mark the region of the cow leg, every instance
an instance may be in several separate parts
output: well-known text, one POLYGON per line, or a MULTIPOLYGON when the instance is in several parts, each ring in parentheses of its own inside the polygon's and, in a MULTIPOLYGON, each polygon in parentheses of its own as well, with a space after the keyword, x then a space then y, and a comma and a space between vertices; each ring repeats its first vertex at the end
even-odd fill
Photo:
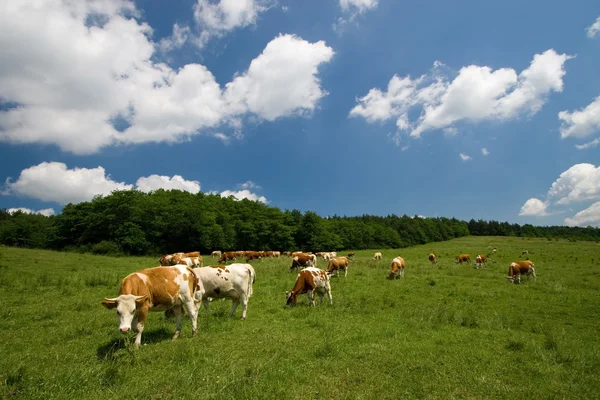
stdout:
POLYGON ((537 278, 536 279, 535 269, 532 267, 531 266, 531 270, 534 280, 535 282, 537 278))
POLYGON ((314 297, 314 290, 309 290, 307 293, 308 298, 310 307, 311 306, 315 306, 314 297))
POLYGON ((208 297, 203 297, 202 299, 202 303, 204 307, 207 312, 211 312, 210 311, 209 307, 210 301, 208 297))
POLYGON ((246 295, 244 298, 243 296, 241 300, 242 302, 242 315, 241 319, 244 320, 246 319, 247 308, 248 304, 248 298, 246 295))
POLYGON ((230 289, 229 296, 231 297, 233 304, 232 302, 232 306, 231 310, 229 314, 230 317, 234 315, 235 311, 240 303, 240 297, 238 293, 232 289, 231 291, 230 289))
POLYGON ((328 297, 330 304, 330 305, 334 304, 332 302, 332 297, 331 290, 330 286, 326 288, 328 297))
POLYGON ((173 340, 177 339, 180 335, 182 325, 183 315, 183 310, 181 306, 175 306, 173 309, 176 319, 176 329, 175 333, 173 337, 173 340))
POLYGON ((346 266, 345 271, 345 279, 347 276, 348 268, 346 266))
POLYGON ((198 310, 195 303, 193 299, 188 299, 188 300, 184 302, 184 306, 192 322, 192 336, 195 337, 197 333, 197 322, 198 310))
POLYGON ((144 329, 144 323, 139 321, 138 318, 134 318, 132 322, 132 326, 135 334, 136 334, 134 344, 135 348, 139 348, 141 344, 141 339, 142 333, 144 329))

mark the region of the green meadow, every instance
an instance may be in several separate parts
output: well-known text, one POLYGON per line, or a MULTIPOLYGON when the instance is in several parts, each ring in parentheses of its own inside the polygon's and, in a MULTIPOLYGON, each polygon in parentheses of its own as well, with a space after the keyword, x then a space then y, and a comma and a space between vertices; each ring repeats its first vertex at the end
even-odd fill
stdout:
MULTIPOLYGON (((333 307, 325 300, 322 305, 308 308, 306 294, 299 297, 298 307, 284 308, 286 290, 291 290, 297 274, 289 271, 290 258, 269 259, 252 263, 257 273, 254 294, 249 303, 247 320, 241 322, 241 306, 233 318, 228 317, 231 300, 211 302, 211 313, 200 310, 198 336, 192 339, 189 319, 184 321, 181 339, 171 341, 176 322, 160 312, 150 314, 139 351, 133 350, 127 338, 120 334, 115 313, 100 306, 102 298, 117 296, 120 280, 129 273, 157 265, 157 257, 107 257, 73 253, 0 247, 0 397, 10 399, 349 399, 507 399, 598 398, 600 389, 600 244, 592 242, 492 237, 467 237, 398 250, 382 250, 383 261, 372 261, 374 250, 357 251, 346 278, 332 278, 333 307), (525 278, 520 285, 509 284, 505 278, 510 261, 519 260, 524 249, 535 263, 537 281, 525 278), (483 268, 455 264, 454 257, 460 253, 492 253, 488 246, 499 248, 483 268), (406 259, 405 278, 392 281, 385 279, 393 257, 400 255, 406 259), (427 259, 429 251, 438 254, 438 265, 432 265, 427 259)), ((215 264, 205 254, 204 265, 215 264)), ((319 260, 318 268, 326 268, 324 260, 319 260)))

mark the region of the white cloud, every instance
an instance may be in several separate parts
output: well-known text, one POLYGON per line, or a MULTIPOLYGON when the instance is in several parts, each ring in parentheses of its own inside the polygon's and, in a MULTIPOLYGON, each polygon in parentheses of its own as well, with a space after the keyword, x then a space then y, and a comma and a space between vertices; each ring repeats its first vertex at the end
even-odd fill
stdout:
POLYGON ((54 162, 44 162, 40 164, 23 170, 17 180, 12 183, 9 177, 6 181, 4 194, 36 198, 43 201, 56 202, 60 204, 77 203, 90 200, 96 195, 107 195, 116 190, 123 190, 132 189, 133 185, 113 181, 105 172, 104 168, 100 167, 90 169, 86 168, 80 168, 68 169, 64 163, 54 162))
POLYGON ((333 50, 322 41, 310 43, 294 35, 279 35, 268 44, 261 55, 254 59, 245 73, 235 77, 233 81, 227 84, 224 97, 230 108, 239 114, 249 111, 267 120, 313 111, 319 100, 328 93, 320 87, 320 81, 317 76, 319 65, 330 61, 334 54, 333 50))
POLYGON ((254 183, 254 182, 250 180, 246 182, 239 185, 242 189, 261 189, 261 187, 254 183))
POLYGON ((536 198, 531 198, 525 202, 525 203, 522 207, 519 213, 520 216, 544 216, 548 215, 547 209, 548 203, 540 200, 536 198))
POLYGON ((173 27, 173 32, 171 36, 161 39, 158 45, 159 49, 164 52, 169 51, 180 48, 187 42, 191 32, 190 28, 187 26, 180 26, 179 24, 175 23, 173 27))
POLYGON ((576 148, 580 150, 588 149, 589 148, 593 148, 599 145, 600 143, 600 138, 597 138, 590 142, 580 145, 575 145, 576 148))
POLYGON ((572 218, 566 218, 564 221, 565 224, 571 226, 586 226, 590 225, 595 226, 600 226, 600 201, 593 204, 586 209, 579 212, 572 218))
POLYGON ((220 193, 220 197, 226 197, 233 196, 237 200, 247 199, 253 201, 258 201, 267 204, 268 200, 264 196, 260 196, 254 193, 253 193, 246 189, 237 191, 226 190, 220 193))
POLYGON ((483 153, 481 154, 485 156, 489 155, 489 151, 485 148, 482 148, 481 152, 483 153))
MULTIPOLYGON (((149 40, 153 30, 145 23, 136 21, 137 11, 132 1, 121 0, 53 1, 22 0, 17 2, 0 2, 0 52, 4 60, 0 75, 0 99, 19 105, 9 110, 0 111, 0 142, 55 144, 63 150, 79 154, 89 154, 109 145, 180 141, 202 132, 228 127, 240 136, 243 117, 251 117, 253 113, 268 120, 313 110, 325 94, 316 75, 318 66, 332 58, 333 50, 322 42, 310 43, 295 36, 286 35, 278 36, 269 43, 262 54, 253 60, 248 71, 236 77, 224 91, 204 65, 188 64, 176 70, 165 64, 151 61, 153 54, 161 45, 149 40), (116 119, 126 120, 129 126, 118 131, 112 122, 116 119), (89 21, 96 19, 103 23, 89 26, 89 21)), ((249 2, 225 1, 221 4, 230 16, 222 20, 229 24, 253 20, 243 5, 249 2)), ((185 40, 186 28, 177 26, 172 37, 162 42, 162 47, 177 46, 185 40)), ((220 26, 218 20, 209 26, 220 26)))
POLYGON ((354 11, 359 13, 363 13, 369 10, 376 8, 378 4, 378 0, 339 0, 340 6, 343 11, 354 11))
POLYGON ((465 161, 471 160, 472 157, 462 153, 459 154, 459 155, 462 160, 465 161))
POLYGON ((173 177, 154 175, 149 175, 151 176, 139 178, 136 183, 136 188, 141 191, 147 193, 158 189, 173 190, 180 190, 195 194, 199 192, 201 187, 200 182, 196 181, 189 181, 184 179, 179 175, 174 175, 173 177))
POLYGON ((35 211, 31 209, 27 208, 20 207, 18 208, 10 208, 6 211, 10 214, 13 214, 19 211, 24 213, 31 214, 40 214, 46 216, 50 216, 55 215, 55 210, 52 208, 48 208, 35 211))
MULTIPOLYGON (((449 136, 455 136, 458 134, 458 130, 457 128, 450 126, 452 127, 447 127, 443 129, 444 133, 449 136)), ((400 129, 400 126, 399 127, 400 129)))
POLYGON ((569 137, 583 138, 600 131, 600 96, 583 109, 572 112, 566 111, 562 111, 558 113, 558 118, 563 121, 560 130, 562 138, 569 137))
POLYGON ((600 167, 596 167, 592 164, 583 163, 574 165, 560 175, 558 179, 554 182, 548 192, 548 197, 555 199, 557 204, 568 204, 573 202, 600 199, 600 167))
POLYGON ((561 92, 563 87, 564 64, 571 56, 556 53, 552 48, 543 53, 534 55, 529 67, 519 74, 512 68, 502 68, 494 71, 491 67, 471 65, 463 68, 451 82, 443 71, 444 65, 436 61, 432 70, 429 74, 416 78, 392 76, 385 93, 377 88, 372 89, 363 97, 357 99, 358 104, 350 112, 350 116, 361 116, 370 122, 385 121, 391 118, 397 118, 397 125, 400 130, 409 131, 411 136, 418 137, 425 131, 448 128, 452 128, 455 122, 466 121, 474 123, 487 120, 495 120, 504 121, 518 118, 523 115, 533 115, 541 109, 551 92, 561 92), (407 116, 409 111, 415 107, 421 109, 420 117, 415 121, 409 121, 407 116))
POLYGON ((586 32, 588 37, 590 38, 594 38, 600 30, 600 17, 598 17, 592 25, 586 28, 586 32))
POLYGON ((221 0, 217 2, 212 2, 208 0, 198 0, 194 7, 194 18, 199 27, 201 32, 196 44, 203 45, 212 37, 216 36, 218 37, 237 28, 243 28, 256 23, 259 13, 266 11, 270 8, 271 1, 251 0, 221 0))

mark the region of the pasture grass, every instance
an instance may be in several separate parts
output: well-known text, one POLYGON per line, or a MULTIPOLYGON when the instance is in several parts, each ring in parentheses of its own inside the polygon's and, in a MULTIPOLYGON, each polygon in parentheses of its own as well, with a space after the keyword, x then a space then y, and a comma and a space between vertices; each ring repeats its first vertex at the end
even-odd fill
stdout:
MULTIPOLYGON (((257 275, 246 321, 240 321, 241 308, 229 319, 230 301, 213 301, 210 315, 203 310, 199 314, 199 336, 192 338, 190 321, 185 319, 181 339, 171 341, 176 323, 159 312, 150 314, 139 351, 132 348, 130 338, 119 335, 115 314, 99 305, 104 297, 116 297, 120 280, 130 272, 156 265, 156 258, 112 257, 2 247, 0 255, 0 397, 20 399, 170 399, 191 398, 214 399, 374 399, 421 398, 425 399, 560 398, 597 398, 600 387, 600 286, 599 249, 598 243, 495 237, 470 237, 398 250, 382 250, 383 261, 371 261, 373 251, 357 251, 347 277, 332 278, 333 306, 308 307, 306 296, 300 296, 298 306, 285 310, 285 291, 292 288, 297 274, 289 271, 291 260, 285 257, 253 262, 257 275), (522 279, 522 285, 508 284, 505 279, 510 261, 519 260, 525 248, 536 265, 537 281, 522 279), (484 268, 454 264, 454 257, 460 253, 488 253, 488 245, 499 249, 484 268), (385 279, 392 259, 400 254, 407 262, 405 278, 391 281, 385 279), (426 257, 431 250, 438 255, 438 265, 431 265, 426 257)), ((211 264, 210 256, 204 256, 205 265, 211 264)), ((317 267, 325 268, 323 259, 317 267)))

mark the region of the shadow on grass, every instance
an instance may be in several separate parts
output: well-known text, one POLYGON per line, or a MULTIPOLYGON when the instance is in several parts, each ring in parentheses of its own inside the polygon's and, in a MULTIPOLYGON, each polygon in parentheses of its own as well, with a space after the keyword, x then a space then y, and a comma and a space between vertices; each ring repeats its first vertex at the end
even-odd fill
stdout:
MULTIPOLYGON (((129 346, 133 346, 134 339, 132 338, 128 340, 125 336, 118 339, 110 341, 102 345, 97 348, 97 358, 100 360, 104 360, 108 361, 115 360, 119 351, 128 347, 128 342, 130 343, 129 346)), ((155 330, 144 331, 142 337, 142 345, 156 343, 171 339, 175 331, 171 331, 164 328, 159 329, 155 330)))

